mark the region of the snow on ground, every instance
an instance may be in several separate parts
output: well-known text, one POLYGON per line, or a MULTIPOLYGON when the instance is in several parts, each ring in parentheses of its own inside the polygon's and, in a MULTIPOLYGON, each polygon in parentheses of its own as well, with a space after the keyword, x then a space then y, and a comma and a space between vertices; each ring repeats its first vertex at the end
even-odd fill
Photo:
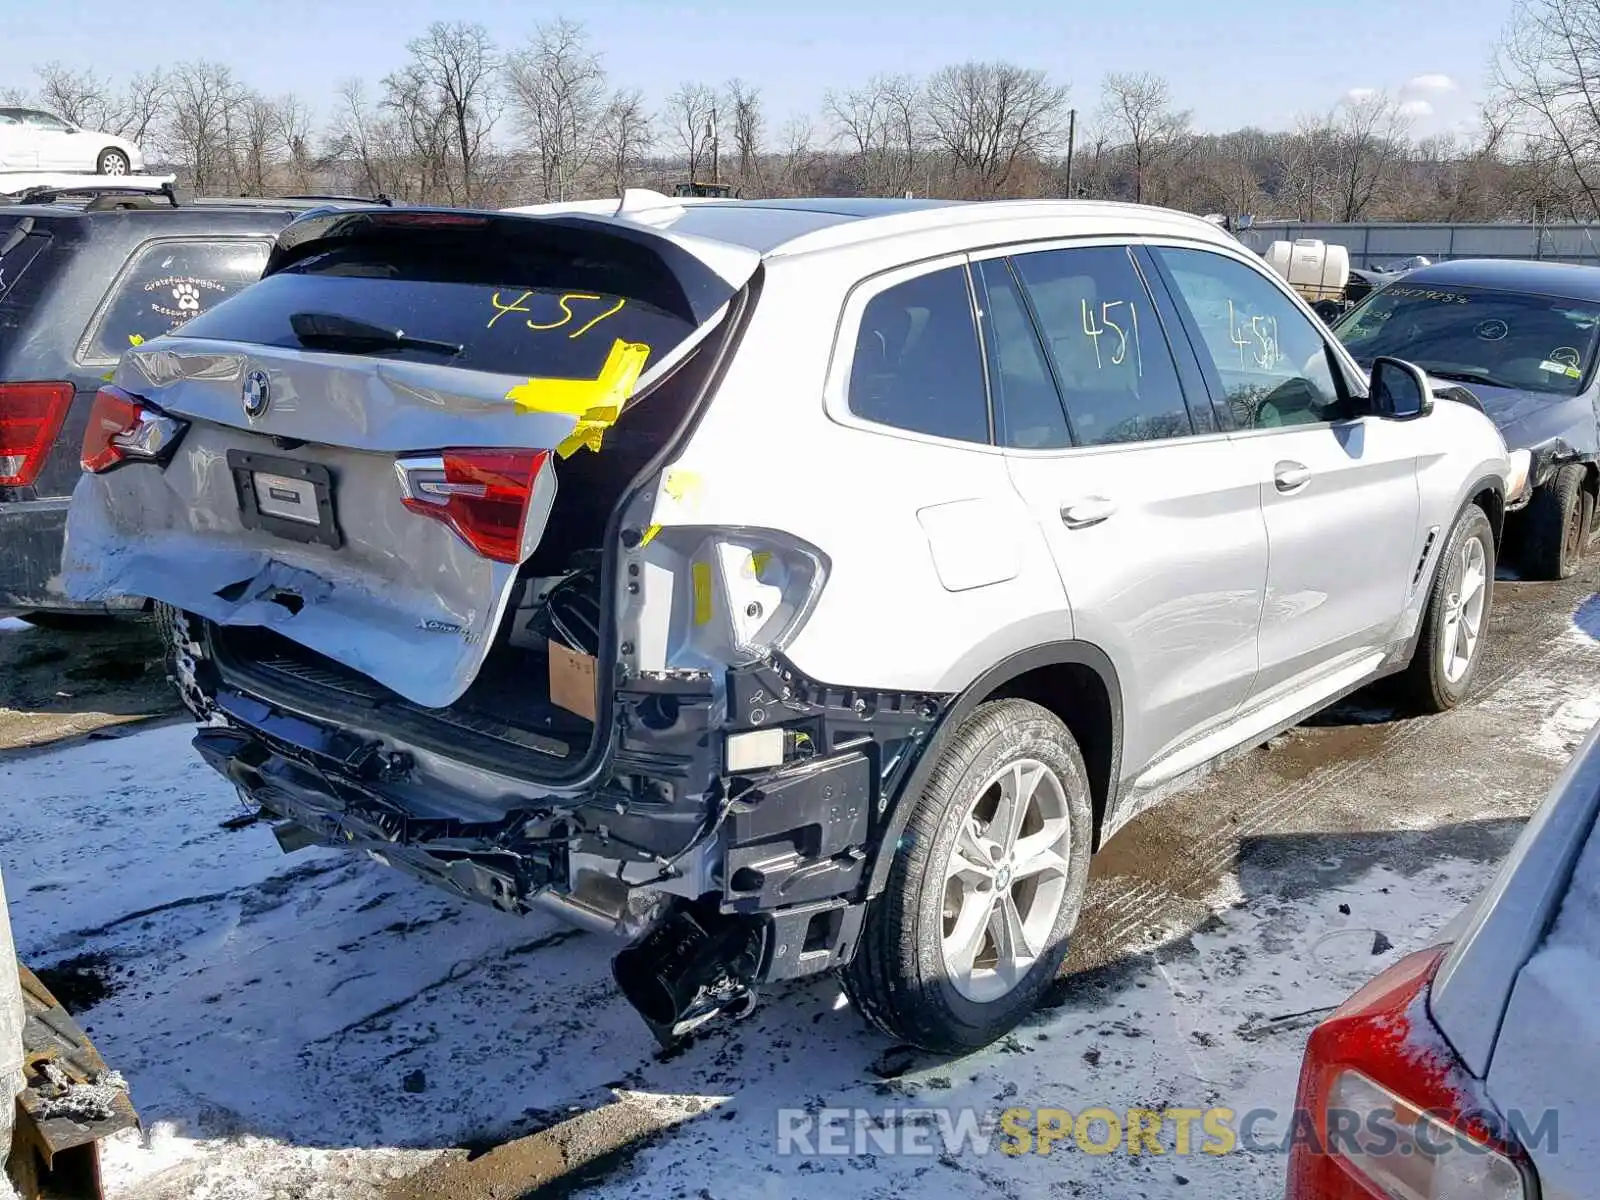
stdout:
POLYGON ((0 618, 0 634, 14 632, 29 632, 33 627, 18 618, 0 618))
POLYGON ((458 902, 367 861, 319 850, 284 858, 264 827, 227 831, 218 824, 240 811, 231 791, 193 756, 187 728, 165 728, 0 765, 0 794, 29 800, 0 812, 0 839, 20 950, 34 966, 74 966, 113 989, 84 1018, 105 1055, 131 1079, 136 1102, 153 1133, 146 1147, 130 1135, 106 1150, 113 1197, 377 1196, 384 1182, 421 1166, 440 1148, 498 1141, 609 1100, 613 1087, 708 1099, 706 1113, 647 1150, 597 1195, 630 1195, 640 1172, 674 1194, 742 1197, 891 1195, 931 1172, 943 1197, 1033 1193, 1047 1181, 1077 1181, 1088 1195, 1143 1192, 1183 1194, 1273 1195, 1282 1184, 1277 1155, 1152 1159, 1057 1150, 1051 1155, 862 1156, 814 1160, 776 1155, 779 1108, 960 1105, 991 1113, 1007 1107, 1288 1106, 1310 1011, 1333 1005, 1375 970, 1423 944, 1488 877, 1486 862, 1445 860, 1408 876, 1379 867, 1335 890, 1281 900, 1272 878, 1230 880, 1220 916, 1194 936, 1070 985, 1056 1006, 995 1048, 953 1063, 923 1063, 865 1029, 827 981, 795 988, 666 1062, 657 1059, 652 1041, 610 984, 608 943, 539 918, 515 919, 458 902))
MULTIPOLYGON (((750 1018, 718 1027, 685 1051, 663 1057, 609 979, 610 942, 539 917, 517 919, 461 902, 361 858, 317 849, 285 857, 265 827, 222 828, 240 809, 231 789, 191 752, 188 728, 167 727, 0 763, 0 850, 19 949, 31 966, 56 969, 106 1058, 129 1078, 150 1136, 126 1135, 106 1148, 107 1177, 115 1200, 256 1200, 382 1197, 392 1182, 456 1147, 491 1145, 607 1104, 623 1089, 696 1114, 600 1175, 583 1194, 610 1200, 638 1194, 744 1200, 808 1196, 863 1200, 927 1189, 936 1196, 1281 1196, 1283 1159, 1275 1153, 1095 1156, 1060 1144, 1049 1156, 975 1152, 888 1155, 877 1147, 833 1157, 779 1154, 780 1109, 897 1109, 935 1105, 995 1114, 1009 1107, 1288 1109, 1307 1030, 1367 977, 1430 940, 1486 882, 1515 832, 1515 822, 1464 823, 1447 832, 1260 834, 1207 902, 1213 915, 1058 986, 1048 1006, 1012 1038, 953 1063, 907 1053, 864 1027, 829 980, 772 995, 750 1018)), ((1501 722, 1519 721, 1539 753, 1558 759, 1592 712, 1556 687, 1518 678, 1483 703, 1501 722)), ((1574 638, 1600 632, 1600 611, 1584 608, 1574 638)), ((1284 1121, 1265 1120, 1260 1134, 1282 1134, 1284 1121)))

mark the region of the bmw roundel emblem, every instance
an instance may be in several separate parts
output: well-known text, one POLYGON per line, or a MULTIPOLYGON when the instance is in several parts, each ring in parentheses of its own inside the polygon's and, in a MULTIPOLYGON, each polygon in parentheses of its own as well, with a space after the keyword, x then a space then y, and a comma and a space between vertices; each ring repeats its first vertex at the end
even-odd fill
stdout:
POLYGON ((242 392, 242 405, 247 416, 251 418, 259 417, 264 414, 270 404, 270 385, 268 376, 263 370, 252 370, 245 376, 242 392))

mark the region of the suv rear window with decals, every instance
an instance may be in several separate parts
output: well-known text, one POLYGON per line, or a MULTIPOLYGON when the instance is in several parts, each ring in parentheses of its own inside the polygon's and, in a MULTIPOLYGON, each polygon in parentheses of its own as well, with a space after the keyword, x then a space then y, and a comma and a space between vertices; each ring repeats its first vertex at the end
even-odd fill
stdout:
POLYGON ((110 292, 85 341, 80 359, 87 362, 113 361, 131 346, 177 330, 258 280, 269 252, 268 242, 241 240, 164 240, 145 245, 133 257, 110 292))

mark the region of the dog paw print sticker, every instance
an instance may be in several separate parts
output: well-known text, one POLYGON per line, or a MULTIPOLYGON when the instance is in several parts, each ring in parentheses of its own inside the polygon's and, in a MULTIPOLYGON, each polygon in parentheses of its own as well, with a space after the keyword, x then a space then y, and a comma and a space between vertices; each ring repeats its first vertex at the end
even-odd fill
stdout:
POLYGON ((173 287, 172 292, 178 310, 182 312, 192 314, 199 311, 200 305, 199 292, 191 283, 180 283, 173 287))

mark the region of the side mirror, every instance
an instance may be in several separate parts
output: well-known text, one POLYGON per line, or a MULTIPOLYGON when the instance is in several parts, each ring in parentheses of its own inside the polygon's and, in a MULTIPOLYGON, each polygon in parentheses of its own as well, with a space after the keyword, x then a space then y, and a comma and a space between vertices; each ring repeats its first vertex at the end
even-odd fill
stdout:
POLYGON ((1370 397, 1374 414, 1384 419, 1409 420, 1423 416, 1432 411, 1433 399, 1426 375, 1421 368, 1403 360, 1390 357, 1379 357, 1374 360, 1371 372, 1370 397))

